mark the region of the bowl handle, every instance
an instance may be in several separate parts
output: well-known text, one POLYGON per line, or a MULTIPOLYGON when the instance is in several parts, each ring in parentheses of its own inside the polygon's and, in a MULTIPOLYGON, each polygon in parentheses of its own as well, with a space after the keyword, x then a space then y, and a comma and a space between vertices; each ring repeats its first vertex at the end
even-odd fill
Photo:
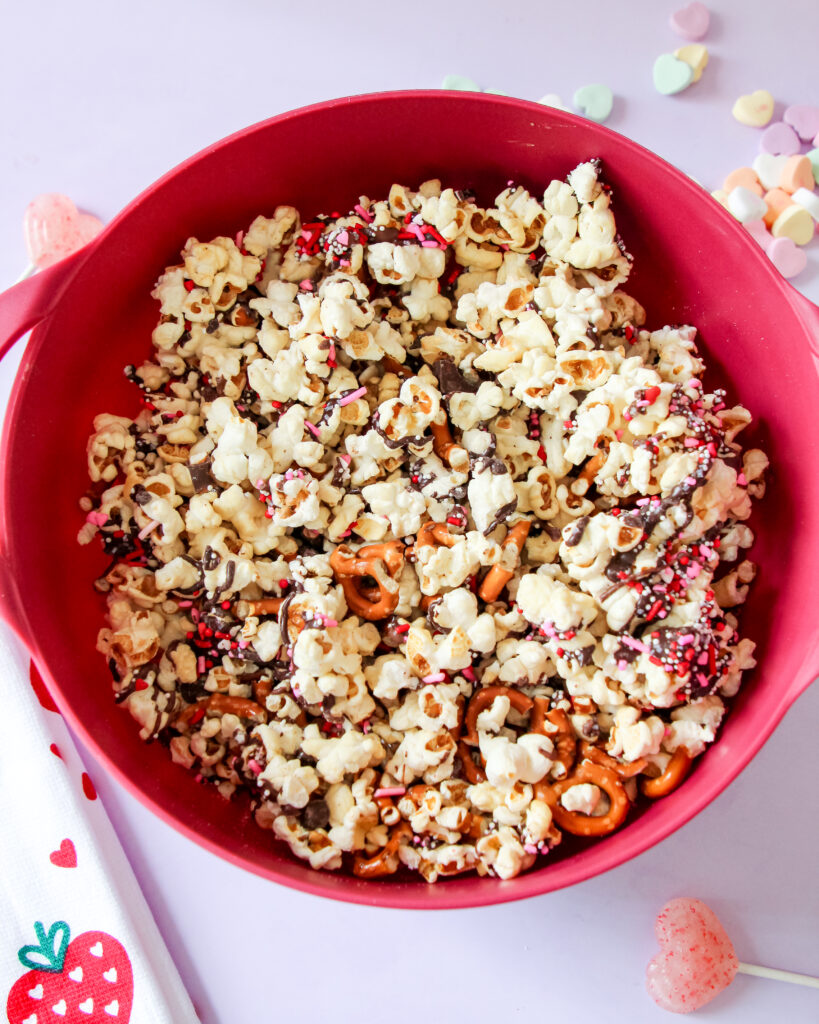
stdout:
MULTIPOLYGON (((817 373, 819 376, 819 307, 791 286, 790 302, 797 314, 804 324, 812 352, 817 373)), ((801 667, 795 674, 787 688, 787 696, 788 704, 792 703, 819 675, 819 630, 817 630, 814 640, 806 652, 801 667)))
POLYGON ((0 294, 0 360, 5 355, 16 341, 26 332, 47 318, 53 310, 79 264, 84 261, 90 251, 88 246, 76 253, 29 277, 0 294))

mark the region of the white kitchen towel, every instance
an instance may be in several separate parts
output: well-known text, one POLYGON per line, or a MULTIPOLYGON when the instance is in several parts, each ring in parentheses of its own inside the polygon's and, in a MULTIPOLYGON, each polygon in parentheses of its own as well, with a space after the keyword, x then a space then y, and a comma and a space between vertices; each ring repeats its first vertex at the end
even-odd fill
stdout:
POLYGON ((0 901, 0 989, 10 1024, 198 1024, 197 1017, 122 848, 81 761, 62 716, 56 710, 22 646, 4 626, 0 630, 0 901))

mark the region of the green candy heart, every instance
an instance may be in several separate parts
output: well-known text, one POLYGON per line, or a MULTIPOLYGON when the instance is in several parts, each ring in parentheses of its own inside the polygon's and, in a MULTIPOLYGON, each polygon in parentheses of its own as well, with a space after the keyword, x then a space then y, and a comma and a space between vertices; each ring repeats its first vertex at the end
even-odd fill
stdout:
POLYGON ((38 940, 38 945, 25 945, 18 952, 18 958, 23 966, 33 969, 59 974, 62 970, 70 937, 70 928, 66 922, 60 921, 54 923, 46 934, 42 922, 36 921, 33 927, 38 940))
POLYGON ((468 77, 456 74, 447 74, 444 78, 442 84, 442 88, 446 90, 469 91, 480 92, 481 88, 475 81, 468 77))
POLYGON ((599 123, 605 121, 611 113, 613 104, 613 93, 607 86, 600 84, 592 84, 581 87, 574 93, 573 100, 574 106, 587 117, 599 123))
POLYGON ((813 148, 805 154, 810 161, 812 166, 815 181, 819 184, 819 148, 813 148))
POLYGON ((694 70, 689 64, 670 54, 663 54, 656 59, 653 69, 653 79, 656 90, 663 95, 671 95, 681 92, 693 82, 694 70))

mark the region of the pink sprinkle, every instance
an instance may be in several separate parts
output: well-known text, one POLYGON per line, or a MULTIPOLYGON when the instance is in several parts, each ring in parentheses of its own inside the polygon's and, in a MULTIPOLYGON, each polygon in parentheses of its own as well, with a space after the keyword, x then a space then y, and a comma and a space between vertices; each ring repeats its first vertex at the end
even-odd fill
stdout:
POLYGON ((299 288, 304 291, 313 291, 314 287, 312 281, 309 279, 303 279, 299 284, 299 288))
POLYGON ((684 482, 689 486, 695 486, 697 482, 696 478, 692 476, 688 476, 690 477, 686 477, 684 482))
POLYGON ((109 516, 99 511, 90 511, 86 517, 86 522, 90 523, 97 526, 102 526, 108 521, 109 516))
POLYGON ((325 616, 323 616, 323 625, 327 628, 332 628, 337 627, 339 623, 336 619, 325 616))
POLYGON ((139 540, 143 540, 152 533, 155 529, 161 525, 158 520, 153 520, 137 534, 139 540))
POLYGON ((244 230, 239 230, 235 237, 235 243, 237 247, 241 249, 244 236, 244 230))
POLYGON ((247 648, 249 645, 249 641, 244 640, 240 640, 238 643, 238 647, 243 650, 247 648))
POLYGON ((622 643, 631 648, 644 653, 649 653, 649 647, 641 641, 632 637, 624 635, 620 638, 622 643))
POLYGON ((684 447, 691 448, 700 447, 701 443, 698 438, 686 437, 684 440, 684 447))
POLYGON ((292 469, 288 469, 284 475, 284 479, 287 480, 293 479, 295 475, 292 469))
POLYGON ((620 659, 622 660, 618 660, 617 665, 618 670, 623 671, 628 668, 628 663, 624 660, 620 659))
POLYGON ((181 600, 176 602, 179 608, 185 608, 192 607, 193 602, 189 600, 181 600))
POLYGON ((687 566, 686 570, 686 574, 689 579, 694 579, 700 574, 701 570, 701 566, 697 563, 692 563, 687 566))
POLYGON ((624 432, 622 429, 617 429, 615 432, 618 441, 621 440, 624 432))
POLYGON ((349 267, 351 266, 351 262, 349 260, 345 259, 340 259, 339 263, 341 267, 349 267))
POLYGON ((341 407, 345 406, 367 394, 366 387, 361 387, 338 401, 338 405, 341 407))
POLYGON ((636 503, 637 506, 644 506, 650 503, 650 499, 647 497, 643 497, 645 498, 638 499, 636 503))
POLYGON ((320 437, 320 433, 317 427, 313 423, 308 420, 305 420, 305 425, 310 432, 318 439, 320 437))
POLYGON ((362 732, 366 735, 368 734, 371 728, 370 720, 364 720, 362 723, 362 732))
POLYGON ((743 486, 747 486, 747 480, 744 473, 740 472, 737 477, 737 481, 738 485, 743 486))
POLYGON ((427 248, 438 248, 438 243, 434 240, 429 240, 425 239, 421 242, 421 246, 427 248))
POLYGON ((197 670, 200 675, 205 672, 206 665, 204 656, 200 655, 197 660, 197 670))
POLYGON ((689 634, 680 635, 678 638, 678 643, 683 644, 689 644, 695 639, 694 634, 689 633, 689 634))
POLYGON ((250 759, 247 765, 248 769, 255 775, 260 775, 262 771, 261 765, 254 759, 250 759))
POLYGON ((335 343, 331 339, 330 346, 328 352, 328 362, 335 362, 336 358, 336 354, 335 343))
POLYGON ((255 485, 256 489, 261 490, 263 490, 265 486, 265 481, 260 478, 256 481, 255 485))
POLYGON ((687 382, 685 386, 689 388, 695 389, 699 389, 703 386, 697 378, 692 378, 687 382))
POLYGON ((349 455, 347 454, 343 454, 339 456, 342 461, 346 463, 345 464, 349 465, 351 463, 352 459, 353 458, 349 455))
POLYGON ((200 613, 197 609, 192 607, 191 612, 191 616, 194 623, 198 623, 200 618, 200 613))
POLYGON ((406 792, 406 787, 402 786, 398 786, 394 787, 385 787, 377 789, 374 793, 374 798, 390 797, 403 796, 406 792))
POLYGON ((473 669, 471 667, 467 667, 462 669, 460 674, 469 681, 476 681, 476 676, 473 669))
POLYGON ((531 855, 537 854, 538 850, 536 846, 532 844, 524 844, 524 851, 528 854, 533 854, 531 855))
POLYGON ((406 226, 406 230, 411 233, 415 235, 422 244, 426 240, 422 230, 418 224, 412 222, 406 226))
POLYGON ((422 682, 426 684, 429 683, 434 683, 443 681, 446 677, 443 672, 436 672, 438 673, 433 673, 425 677, 423 677, 422 682))
POLYGON ((368 211, 360 204, 356 204, 354 207, 354 211, 367 223, 371 223, 373 219, 373 215, 368 211))

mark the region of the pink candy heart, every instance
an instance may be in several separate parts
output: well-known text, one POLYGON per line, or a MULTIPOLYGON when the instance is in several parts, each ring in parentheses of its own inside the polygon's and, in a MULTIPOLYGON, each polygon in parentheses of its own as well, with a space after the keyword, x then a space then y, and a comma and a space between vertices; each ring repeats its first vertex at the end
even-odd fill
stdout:
POLYGON ((787 108, 784 113, 783 120, 794 129, 801 139, 809 142, 819 131, 819 107, 807 105, 795 105, 787 108))
POLYGON ((85 246, 102 230, 103 224, 96 216, 79 212, 72 201, 65 195, 54 193, 38 195, 27 207, 24 216, 24 232, 26 245, 30 260, 40 269, 48 267, 85 246))
POLYGON ((703 3, 696 1, 673 13, 670 18, 671 27, 676 33, 684 38, 692 40, 699 40, 706 35, 710 22, 710 13, 703 3))
POLYGON ((650 996, 664 1009, 679 1013, 687 1013, 702 1007, 733 981, 740 965, 732 944, 715 914, 708 906, 696 899, 679 898, 670 901, 661 910, 654 926, 660 946, 660 953, 652 959, 647 968, 646 983, 650 996))
POLYGON ((791 156, 799 153, 801 148, 799 138, 794 128, 783 122, 774 122, 767 126, 760 137, 760 151, 774 155, 784 155, 791 156))
POLYGON ((807 256, 804 250, 798 246, 789 238, 780 237, 773 240, 767 248, 767 254, 776 268, 786 279, 794 277, 803 271, 807 264, 807 256))

